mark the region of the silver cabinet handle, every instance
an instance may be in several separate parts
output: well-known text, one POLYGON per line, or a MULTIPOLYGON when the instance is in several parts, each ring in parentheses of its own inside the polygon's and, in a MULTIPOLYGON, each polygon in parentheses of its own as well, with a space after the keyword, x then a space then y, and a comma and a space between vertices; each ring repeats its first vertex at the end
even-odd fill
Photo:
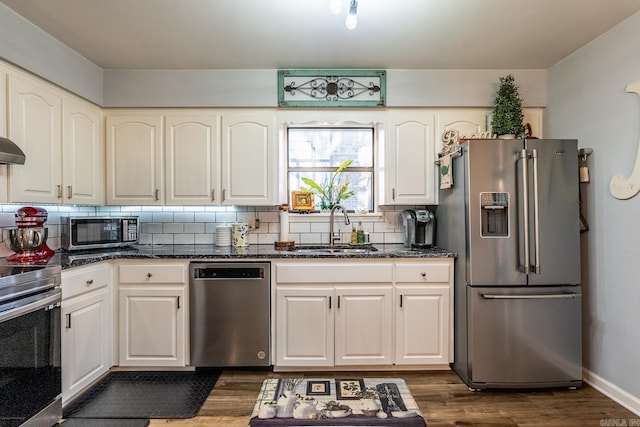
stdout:
POLYGON ((72 186, 70 185, 68 186, 67 187, 67 198, 70 199, 72 198, 72 186))
POLYGON ((396 201, 395 200, 395 188, 392 188, 392 200, 396 201))
POLYGON ((330 310, 332 307, 332 298, 330 295, 328 300, 329 308, 330 310))
POLYGON ((67 313, 66 316, 66 323, 65 327, 66 329, 70 329, 71 327, 71 313, 67 313))
POLYGON ((55 186, 57 187, 57 198, 62 198, 62 186, 60 185, 55 186))
POLYGON ((159 199, 159 189, 156 189, 155 192, 155 201, 158 201, 159 199))
POLYGON ((404 295, 400 294, 400 308, 404 307, 403 306, 403 296, 404 295))
POLYGON ((224 188, 222 191, 222 200, 220 201, 224 202, 226 197, 226 191, 224 188))
POLYGON ((215 202, 215 189, 212 189, 211 192, 211 201, 215 202))
POLYGON ((177 309, 179 310, 181 308, 180 305, 180 296, 175 297, 177 298, 177 309))

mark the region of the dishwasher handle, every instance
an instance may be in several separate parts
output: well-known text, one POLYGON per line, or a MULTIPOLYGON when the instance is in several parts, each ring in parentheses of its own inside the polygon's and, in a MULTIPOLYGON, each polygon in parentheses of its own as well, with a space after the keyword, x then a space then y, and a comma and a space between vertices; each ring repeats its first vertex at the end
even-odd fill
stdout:
POLYGON ((198 267, 193 270, 193 278, 196 280, 200 279, 207 280, 230 280, 237 279, 241 280, 254 279, 259 279, 261 280, 265 278, 265 267, 240 267, 242 266, 220 267, 198 267))

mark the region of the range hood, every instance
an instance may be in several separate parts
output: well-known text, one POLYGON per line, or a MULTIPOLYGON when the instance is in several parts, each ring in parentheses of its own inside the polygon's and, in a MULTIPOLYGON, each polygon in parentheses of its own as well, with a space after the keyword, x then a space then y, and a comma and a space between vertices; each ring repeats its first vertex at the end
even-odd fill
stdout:
POLYGON ((9 139, 0 136, 0 164, 21 164, 21 165, 25 163, 25 155, 18 145, 9 139))

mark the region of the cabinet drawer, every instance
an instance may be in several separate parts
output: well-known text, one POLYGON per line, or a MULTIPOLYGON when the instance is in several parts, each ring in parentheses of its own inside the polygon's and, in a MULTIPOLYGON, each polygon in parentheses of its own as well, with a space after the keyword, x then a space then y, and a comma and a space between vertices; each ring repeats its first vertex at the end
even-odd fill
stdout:
POLYGON ((276 277, 277 283, 328 283, 333 284, 356 283, 392 283, 392 264, 369 263, 357 264, 321 263, 297 263, 294 265, 276 265, 276 277))
POLYGON ((396 282, 417 282, 421 283, 444 282, 449 282, 450 278, 450 263, 429 263, 422 264, 396 263, 396 282))
POLYGON ((119 283, 152 283, 156 284, 163 283, 185 283, 186 277, 186 264, 180 264, 146 265, 141 264, 137 265, 121 265, 119 269, 119 283))
POLYGON ((67 299, 88 292, 103 288, 108 286, 111 280, 111 266, 108 264, 101 264, 62 271, 62 295, 63 299, 67 299))

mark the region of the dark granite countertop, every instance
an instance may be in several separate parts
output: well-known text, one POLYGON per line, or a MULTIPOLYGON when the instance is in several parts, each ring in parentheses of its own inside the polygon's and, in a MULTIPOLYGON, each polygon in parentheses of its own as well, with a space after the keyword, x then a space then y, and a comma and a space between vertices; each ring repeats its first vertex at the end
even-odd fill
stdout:
POLYGON ((276 250, 273 245, 251 245, 242 248, 228 247, 217 247, 213 245, 162 245, 138 245, 130 247, 111 250, 83 251, 73 252, 59 251, 54 258, 53 262, 59 261, 63 269, 77 267, 102 261, 118 259, 174 259, 197 260, 231 260, 254 259, 371 259, 398 258, 432 258, 455 257, 455 253, 437 247, 417 250, 409 250, 401 244, 373 244, 377 251, 362 253, 333 254, 305 253, 283 250, 276 250))

